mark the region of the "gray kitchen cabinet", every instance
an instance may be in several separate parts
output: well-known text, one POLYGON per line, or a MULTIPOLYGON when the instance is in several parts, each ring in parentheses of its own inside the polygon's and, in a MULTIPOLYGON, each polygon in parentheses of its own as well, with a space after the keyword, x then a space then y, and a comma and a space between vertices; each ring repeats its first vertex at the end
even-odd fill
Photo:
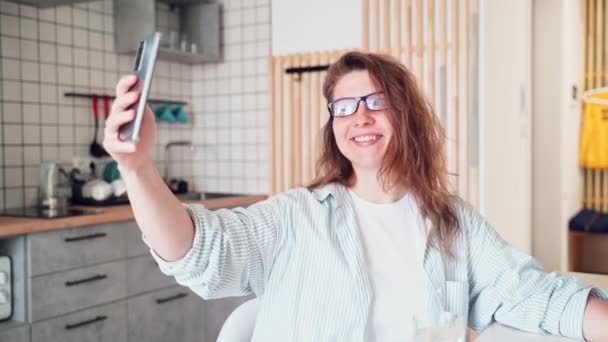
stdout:
POLYGON ((156 262, 149 254, 128 259, 127 266, 127 290, 128 296, 131 296, 143 293, 148 291, 160 289, 175 285, 177 284, 173 277, 169 277, 165 275, 160 271, 156 262))
POLYGON ((125 223, 127 238, 127 256, 129 257, 145 255, 150 255, 149 248, 142 239, 142 235, 141 231, 135 222, 136 221, 130 221, 125 223))
POLYGON ((84 341, 133 342, 175 341, 182 342, 196 342, 215 341, 226 318, 238 305, 248 298, 232 298, 206 301, 187 288, 177 284, 174 278, 163 274, 150 254, 148 246, 142 241, 141 232, 133 220, 114 224, 104 224, 32 234, 0 242, 0 251, 13 258, 16 277, 14 303, 23 303, 11 321, 0 323, 0 342, 84 341))
POLYGON ((108 342, 127 342, 127 306, 125 300, 108 305, 101 306, 33 324, 31 330, 32 337, 31 342, 81 342, 85 341, 108 342))
POLYGON ((27 325, 21 327, 0 331, 0 342, 30 342, 30 327, 27 325))
POLYGON ((32 276, 75 268, 87 265, 121 259, 126 256, 126 234, 130 226, 126 223, 96 225, 86 229, 78 228, 30 234, 27 239, 31 263, 30 271, 32 276))
POLYGON ((175 286, 170 288, 152 292, 128 299, 128 338, 130 342, 142 341, 153 342, 175 341, 188 342, 205 342, 205 333, 203 323, 205 319, 204 315, 205 309, 203 300, 188 289, 180 286, 175 286))
POLYGON ((108 263, 36 277, 31 279, 31 318, 33 322, 66 313, 109 302, 126 297, 126 261, 117 261, 119 262, 108 263))

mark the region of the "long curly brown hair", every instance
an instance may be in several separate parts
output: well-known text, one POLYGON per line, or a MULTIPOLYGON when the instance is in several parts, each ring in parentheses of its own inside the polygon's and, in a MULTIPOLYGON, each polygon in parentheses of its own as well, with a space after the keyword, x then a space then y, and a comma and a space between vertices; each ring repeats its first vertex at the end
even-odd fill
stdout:
MULTIPOLYGON (((378 176, 385 190, 398 186, 403 187, 413 194, 419 206, 423 218, 431 220, 432 225, 429 235, 429 242, 435 246, 439 246, 448 256, 453 256, 453 241, 460 228, 453 204, 453 195, 448 189, 444 131, 431 105, 426 99, 416 83, 414 75, 399 61, 388 55, 352 51, 341 56, 329 69, 323 87, 324 98, 329 102, 333 100, 333 95, 336 84, 345 75, 354 70, 367 70, 372 80, 381 91, 385 92, 389 102, 388 116, 394 130, 394 135, 384 156, 378 176)), ((332 127, 333 119, 331 115, 322 132, 323 136, 322 151, 316 165, 316 178, 306 187, 311 190, 330 183, 336 182, 348 186, 354 171, 351 163, 340 151, 337 145, 332 127)))

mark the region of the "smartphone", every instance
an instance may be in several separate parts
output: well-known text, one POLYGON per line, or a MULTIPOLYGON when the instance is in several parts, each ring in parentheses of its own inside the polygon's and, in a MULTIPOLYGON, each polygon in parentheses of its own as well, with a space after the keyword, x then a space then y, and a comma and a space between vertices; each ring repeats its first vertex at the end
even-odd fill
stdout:
POLYGON ((161 35, 159 32, 154 32, 140 42, 137 51, 134 68, 134 73, 138 78, 137 82, 131 89, 139 92, 140 96, 137 102, 130 106, 128 109, 135 109, 135 118, 131 121, 123 125, 119 128, 118 138, 122 141, 129 141, 135 143, 139 142, 140 136, 139 136, 142 123, 147 100, 151 85, 152 78, 157 54, 161 35))

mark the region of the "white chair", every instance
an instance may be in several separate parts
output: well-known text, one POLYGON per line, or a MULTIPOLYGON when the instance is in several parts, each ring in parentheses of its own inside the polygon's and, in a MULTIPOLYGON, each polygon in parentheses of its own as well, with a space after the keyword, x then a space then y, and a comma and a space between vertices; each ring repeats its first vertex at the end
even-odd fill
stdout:
POLYGON ((249 342, 251 341, 256 321, 259 306, 259 302, 257 298, 253 298, 239 305, 229 316, 224 323, 218 336, 217 342, 249 342))

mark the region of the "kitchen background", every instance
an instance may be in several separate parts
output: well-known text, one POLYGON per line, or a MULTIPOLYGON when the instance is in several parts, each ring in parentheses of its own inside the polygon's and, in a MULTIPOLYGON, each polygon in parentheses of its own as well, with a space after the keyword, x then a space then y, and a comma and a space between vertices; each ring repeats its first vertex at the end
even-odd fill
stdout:
MULTIPOLYGON (((457 180, 465 180, 479 210, 505 240, 539 259, 548 271, 574 272, 600 286, 608 286, 605 264, 608 235, 569 231, 569 220, 585 205, 577 150, 583 91, 591 87, 580 80, 602 73, 585 70, 585 41, 590 42, 595 8, 608 8, 608 0, 290 0, 223 0, 220 25, 221 59, 193 65, 158 59, 150 97, 185 102, 189 123, 158 123, 154 158, 161 172, 168 158, 164 148, 171 142, 187 140, 197 147, 193 152, 186 146, 172 147, 169 176, 187 179, 192 190, 230 193, 273 194, 271 184, 278 183, 268 164, 290 162, 299 157, 289 154, 297 135, 285 134, 289 143, 269 137, 269 114, 283 114, 274 117, 293 118, 293 107, 271 108, 269 97, 281 92, 274 81, 288 78, 279 62, 308 55, 338 54, 345 49, 368 47, 371 38, 379 44, 370 50, 386 49, 386 42, 398 42, 390 28, 403 28, 402 43, 408 53, 396 52, 416 58, 407 66, 427 78, 425 92, 432 79, 458 80, 448 92, 450 104, 457 106, 459 139, 447 140, 460 148, 456 159, 461 168, 472 167, 472 174, 458 172, 457 180), (428 30, 418 30, 421 22, 433 22, 433 11, 446 7, 465 21, 446 21, 449 37, 428 45, 428 30), (431 77, 428 49, 454 52, 456 35, 464 42, 458 49, 458 63, 448 66, 436 64, 438 71, 431 77), (387 24, 388 9, 400 2, 404 26, 387 24), (291 158, 274 162, 277 145, 291 158), (602 269, 581 268, 585 260, 595 260, 602 269), (271 83, 269 65, 276 66, 271 83)), ((112 94, 119 76, 132 72, 134 54, 118 54, 115 49, 116 23, 115 0, 88 1, 66 6, 39 8, 0 0, 0 209, 35 205, 42 161, 75 162, 86 171, 94 126, 90 98, 66 97, 65 92, 112 94)), ((98 305, 116 305, 116 312, 131 315, 128 326, 158 327, 158 322, 169 317, 200 317, 191 312, 210 312, 216 321, 208 331, 214 335, 233 306, 189 299, 190 309, 175 301, 173 312, 149 306, 142 299, 181 298, 183 289, 159 273, 131 217, 119 217, 110 225, 100 220, 122 209, 107 206, 101 214, 80 216, 98 222, 69 227, 70 220, 35 220, 36 226, 19 226, 23 220, 5 217, 0 229, 0 270, 7 255, 12 257, 14 276, 14 321, 0 324, 0 331, 15 325, 33 334, 44 330, 52 318, 59 332, 65 327, 58 315, 81 313, 98 305), (82 292, 80 299, 64 289, 63 276, 79 280, 112 263, 107 271, 125 281, 112 281, 113 289, 100 282, 95 284, 107 294, 82 292), (68 240, 79 240, 82 236, 94 238, 79 247, 64 247, 68 240), (139 287, 128 284, 145 276, 154 277, 139 287), (45 231, 55 222, 67 225, 56 231, 45 231)), ((163 1, 156 1, 156 28, 166 36, 178 26, 176 12, 163 1)), ((605 42, 597 24, 596 44, 601 47, 605 42)), ((7 302, 0 287, 0 314, 7 302)), ((199 331, 200 322, 191 319, 192 331, 199 331)), ((606 47, 588 50, 589 57, 606 47)), ((109 323, 105 329, 120 331, 109 323)), ((320 122, 328 118, 322 109, 320 122)))
MULTIPOLYGON (((114 20, 112 0, 95 1, 51 8, 38 8, 0 0, 0 122, 2 127, 0 157, 0 208, 28 206, 36 203, 38 189, 40 162, 57 161, 70 165, 74 158, 86 161, 93 136, 93 110, 88 98, 64 97, 65 92, 112 94, 119 76, 131 73, 134 61, 133 55, 116 54, 114 47, 114 20)), ((192 65, 158 60, 150 97, 188 102, 184 108, 190 119, 189 123, 159 123, 153 157, 162 171, 165 145, 170 141, 191 140, 196 147, 193 152, 187 147, 175 147, 171 149, 169 176, 185 178, 195 190, 241 193, 266 193, 268 186, 267 110, 268 66, 267 58, 270 54, 270 0, 243 1, 226 0, 222 2, 221 46, 223 57, 219 62, 192 65)), ((166 34, 177 25, 177 14, 160 1, 157 5, 157 28, 166 34)), ((97 136, 100 143, 103 138, 103 119, 97 136)), ((103 114, 103 101, 99 101, 99 110, 103 114)))

